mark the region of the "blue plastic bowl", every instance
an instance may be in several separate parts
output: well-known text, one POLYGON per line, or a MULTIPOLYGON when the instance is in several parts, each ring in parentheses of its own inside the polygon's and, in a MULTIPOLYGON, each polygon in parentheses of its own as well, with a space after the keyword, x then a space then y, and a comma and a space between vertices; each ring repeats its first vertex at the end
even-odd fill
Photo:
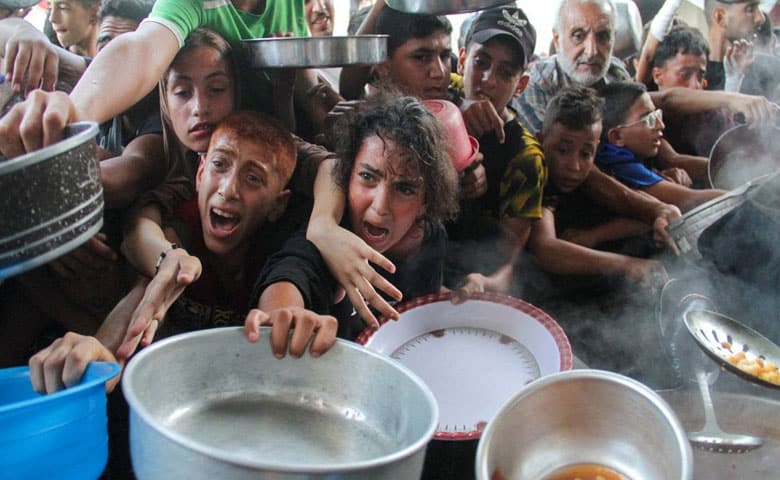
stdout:
POLYGON ((121 368, 116 363, 93 362, 88 367, 80 383, 70 388, 48 395, 40 395, 32 389, 28 367, 19 367, 0 369, 0 470, 2 478, 25 479, 42 478, 75 479, 98 478, 105 468, 108 456, 108 443, 105 382, 118 374, 121 368))

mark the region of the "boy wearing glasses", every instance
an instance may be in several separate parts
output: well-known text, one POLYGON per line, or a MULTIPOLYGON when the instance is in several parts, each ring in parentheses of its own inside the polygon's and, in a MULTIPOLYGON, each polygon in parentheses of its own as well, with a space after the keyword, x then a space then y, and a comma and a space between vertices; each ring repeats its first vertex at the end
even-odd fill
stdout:
POLYGON ((581 188, 592 171, 602 131, 602 101, 593 89, 579 86, 563 88, 547 105, 542 129, 537 135, 542 145, 548 170, 548 182, 544 190, 542 218, 533 225, 528 244, 537 265, 546 272, 559 275, 595 275, 601 277, 618 277, 647 286, 660 286, 667 276, 661 262, 595 249, 609 242, 644 234, 650 231, 650 224, 638 220, 642 216, 620 204, 609 204, 596 200, 587 189, 581 188))
POLYGON ((603 129, 601 135, 601 144, 596 159, 597 167, 632 188, 639 189, 655 197, 663 202, 675 205, 685 212, 724 193, 724 191, 712 189, 698 190, 670 181, 647 166, 646 162, 652 161, 658 154, 663 136, 664 125, 662 111, 655 107, 644 85, 632 82, 618 82, 603 86, 599 91, 605 101, 603 112, 603 129))

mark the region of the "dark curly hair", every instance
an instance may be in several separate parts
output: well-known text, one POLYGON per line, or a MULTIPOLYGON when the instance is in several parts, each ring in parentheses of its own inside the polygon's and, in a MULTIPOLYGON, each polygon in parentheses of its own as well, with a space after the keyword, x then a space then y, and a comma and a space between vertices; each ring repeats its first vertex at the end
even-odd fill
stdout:
POLYGON ((566 127, 575 130, 583 129, 602 121, 602 110, 604 102, 598 95, 594 89, 582 86, 571 86, 561 89, 549 102, 546 109, 542 130, 543 134, 547 135, 555 123, 560 123, 566 127))
POLYGON ((376 95, 361 104, 350 114, 339 120, 335 126, 333 143, 338 157, 332 173, 336 183, 346 194, 358 151, 365 140, 375 135, 384 141, 393 141, 397 148, 403 149, 406 155, 398 156, 406 162, 405 168, 418 168, 423 179, 424 199, 426 207, 425 219, 432 222, 441 222, 454 218, 458 208, 458 178, 449 156, 439 123, 418 99, 393 92, 376 95))

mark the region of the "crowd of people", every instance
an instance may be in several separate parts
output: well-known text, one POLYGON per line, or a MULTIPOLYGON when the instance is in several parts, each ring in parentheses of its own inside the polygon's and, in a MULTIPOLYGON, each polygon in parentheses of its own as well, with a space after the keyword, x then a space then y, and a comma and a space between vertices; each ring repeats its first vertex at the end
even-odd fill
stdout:
POLYGON ((552 55, 538 57, 535 28, 521 8, 510 5, 474 13, 456 51, 452 49, 453 28, 447 17, 398 12, 380 0, 356 13, 355 34, 388 34, 387 60, 377 65, 321 69, 252 69, 242 39, 333 34, 333 0, 236 0, 217 2, 158 0, 49 0, 50 37, 21 18, 37 0, 0 0, 0 51, 4 81, 22 100, 0 118, 0 153, 9 159, 59 141, 67 123, 89 120, 101 124, 98 147, 106 210, 102 232, 64 257, 0 284, 0 365, 30 364, 34 389, 48 393, 74 384, 89 360, 127 361, 138 348, 167 335, 217 326, 244 325, 248 341, 259 341, 262 326, 268 326, 275 355, 323 355, 338 337, 353 341, 364 328, 378 328, 378 316, 395 320, 397 302, 449 289, 456 303, 483 291, 506 293, 537 303, 628 291, 637 296, 662 286, 668 277, 663 258, 678 252, 666 228, 672 219, 726 192, 706 187, 707 156, 717 136, 738 121, 757 126, 776 122, 775 83, 752 95, 739 93, 762 56, 776 61, 770 15, 759 10, 757 0, 705 0, 709 32, 702 32, 675 16, 682 0, 668 0, 648 25, 642 49, 626 60, 612 56, 616 38, 616 10, 611 0, 563 0, 555 13, 552 55), (478 139, 480 156, 460 174, 451 163, 446 136, 425 100, 448 100, 459 107, 469 134, 478 139))

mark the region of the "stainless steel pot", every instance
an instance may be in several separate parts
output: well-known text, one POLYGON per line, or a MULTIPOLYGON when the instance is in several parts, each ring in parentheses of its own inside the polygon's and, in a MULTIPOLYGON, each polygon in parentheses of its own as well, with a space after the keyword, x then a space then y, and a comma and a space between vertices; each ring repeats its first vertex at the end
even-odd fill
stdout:
POLYGON ((780 167, 780 128, 769 126, 758 128, 752 128, 747 125, 738 125, 728 130, 721 135, 713 146, 709 157, 708 168, 708 174, 710 185, 715 188, 731 190, 759 177, 777 171, 780 167))
POLYGON ((62 141, 34 152, 8 160, 0 160, 0 189, 4 201, 0 209, 0 279, 23 272, 48 262, 72 250, 93 236, 100 230, 103 220, 103 191, 100 179, 95 140, 98 130, 97 124, 93 122, 84 122, 68 125, 62 141))
POLYGON ((573 370, 551 375, 532 382, 502 407, 501 411, 490 421, 482 436, 477 450, 476 469, 477 480, 490 480, 497 471, 514 480, 537 480, 565 467, 580 464, 599 464, 616 471, 631 479, 654 480, 690 480, 692 476, 692 452, 682 426, 670 408, 657 394, 641 383, 616 373, 596 370, 573 370))
POLYGON ((268 339, 268 328, 258 344, 247 343, 240 327, 195 332, 166 339, 147 348, 134 357, 125 371, 122 387, 130 408, 130 437, 132 464, 138 479, 182 478, 193 479, 415 479, 420 477, 427 443, 433 436, 439 414, 432 392, 413 374, 394 360, 341 339, 322 358, 273 358, 268 339))
POLYGON ((512 0, 386 0, 387 6, 396 10, 409 13, 437 15, 444 15, 471 12, 514 3, 512 0))
POLYGON ((251 67, 264 68, 295 68, 330 67, 365 64, 376 64, 384 62, 387 58, 387 35, 358 35, 356 36, 333 36, 266 38, 244 40, 243 44, 246 49, 251 67))

